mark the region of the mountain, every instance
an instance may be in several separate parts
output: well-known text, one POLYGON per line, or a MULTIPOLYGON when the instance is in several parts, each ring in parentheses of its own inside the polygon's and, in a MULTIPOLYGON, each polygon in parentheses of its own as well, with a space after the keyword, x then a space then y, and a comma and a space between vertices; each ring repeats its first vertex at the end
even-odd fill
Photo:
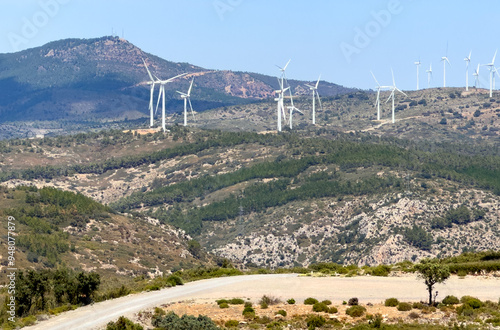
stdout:
MULTIPOLYGON (((79 192, 120 212, 153 219, 183 229, 212 253, 249 266, 287 267, 322 262, 356 263, 360 265, 390 263, 436 256, 452 256, 471 250, 499 250, 500 154, 497 148, 491 148, 491 140, 475 139, 441 143, 442 132, 438 131, 435 136, 426 134, 426 139, 404 139, 358 131, 342 132, 340 128, 317 128, 272 134, 196 129, 172 126, 168 133, 140 134, 136 132, 111 131, 31 140, 12 140, 0 142, 0 149, 5 156, 1 164, 0 180, 10 189, 16 186, 30 184, 79 192)), ((409 131, 420 126, 411 125, 404 128, 409 131)))
MULTIPOLYGON (((52 42, 40 47, 30 49, 15 53, 0 54, 0 123, 13 122, 46 122, 32 127, 36 129, 44 128, 52 129, 77 123, 85 123, 89 126, 104 122, 140 119, 145 121, 148 115, 149 88, 146 84, 148 77, 141 59, 146 59, 153 73, 163 79, 187 72, 188 75, 166 86, 167 108, 170 113, 182 110, 182 100, 176 95, 175 90, 187 90, 191 77, 195 77, 195 84, 192 94, 193 106, 198 112, 218 107, 253 102, 257 100, 273 97, 273 91, 278 88, 276 78, 254 73, 210 70, 186 63, 174 63, 145 52, 127 41, 116 37, 104 37, 95 39, 68 39, 52 42)), ((351 90, 338 85, 324 82, 320 85, 320 92, 324 95, 337 95, 351 90)), ((305 82, 291 80, 290 84, 300 92, 306 91, 301 87, 305 82)), ((23 130, 19 124, 14 124, 17 129, 23 130)))

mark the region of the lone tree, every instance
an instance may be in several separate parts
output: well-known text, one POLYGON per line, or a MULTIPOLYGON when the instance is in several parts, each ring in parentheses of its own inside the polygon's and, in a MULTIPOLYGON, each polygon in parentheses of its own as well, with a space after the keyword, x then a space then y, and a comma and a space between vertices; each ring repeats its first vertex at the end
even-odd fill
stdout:
POLYGON ((420 263, 415 265, 415 269, 419 272, 419 277, 423 278, 427 287, 429 294, 429 305, 432 305, 432 294, 433 288, 436 283, 443 283, 450 276, 450 272, 448 267, 435 262, 428 259, 423 259, 420 263))

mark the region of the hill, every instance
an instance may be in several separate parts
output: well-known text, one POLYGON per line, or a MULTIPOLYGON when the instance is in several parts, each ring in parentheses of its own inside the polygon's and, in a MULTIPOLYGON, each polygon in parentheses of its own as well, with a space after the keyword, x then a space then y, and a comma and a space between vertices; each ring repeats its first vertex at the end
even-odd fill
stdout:
POLYGON ((7 151, 0 178, 7 187, 28 184, 78 191, 119 211, 157 219, 161 222, 184 229, 210 251, 220 256, 252 266, 288 267, 321 262, 368 264, 394 263, 405 260, 418 260, 424 257, 451 256, 470 250, 498 249, 500 174, 498 149, 488 148, 490 141, 476 140, 460 144, 381 137, 362 132, 344 133, 332 130, 306 130, 276 134, 239 133, 192 129, 173 126, 170 132, 143 135, 119 131, 32 140, 15 140, 4 142, 3 147, 7 151), (32 168, 30 159, 36 159, 41 166, 32 168), (111 156, 106 161, 99 158, 103 153, 111 156))
MULTIPOLYGON (((206 69, 187 63, 174 63, 145 52, 127 41, 116 37, 103 37, 94 39, 68 39, 51 42, 43 46, 14 53, 0 54, 0 87, 3 92, 0 98, 0 138, 32 135, 36 133, 86 131, 88 128, 109 127, 114 123, 135 120, 147 124, 149 95, 148 77, 141 59, 146 59, 152 72, 162 79, 184 73, 188 75, 166 86, 167 108, 169 113, 182 111, 182 101, 177 95, 176 90, 187 90, 191 77, 195 77, 195 86, 192 93, 193 108, 200 112, 208 109, 252 102, 262 99, 272 97, 274 90, 278 88, 276 78, 254 73, 225 71, 206 69)), ((323 82, 321 90, 325 95, 335 95, 352 90, 334 84, 323 82)), ((307 83, 300 81, 289 81, 295 87, 307 83)))

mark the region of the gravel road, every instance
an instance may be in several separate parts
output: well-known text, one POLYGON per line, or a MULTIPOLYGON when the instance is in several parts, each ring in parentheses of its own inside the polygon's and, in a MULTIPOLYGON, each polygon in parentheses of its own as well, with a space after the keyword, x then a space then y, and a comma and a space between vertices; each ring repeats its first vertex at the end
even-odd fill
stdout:
MULTIPOLYGON (((417 279, 415 275, 408 275, 400 277, 372 277, 366 276, 346 278, 342 277, 300 277, 295 274, 283 274, 279 275, 258 275, 229 277, 198 281, 179 286, 158 291, 135 294, 83 307, 76 310, 63 313, 24 329, 49 329, 53 330, 82 329, 102 329, 110 321, 115 320, 122 315, 130 317, 137 312, 163 304, 185 300, 195 300, 202 301, 236 297, 247 298, 256 301, 264 294, 280 298, 284 300, 293 298, 299 302, 308 297, 314 297, 320 300, 328 299, 337 304, 352 297, 357 297, 361 303, 378 303, 390 297, 395 297, 402 301, 419 301, 428 299, 426 288, 421 279, 417 279)), ((450 294, 459 297, 465 295, 471 295, 483 300, 499 301, 500 295, 500 278, 490 277, 468 277, 461 279, 453 275, 443 284, 438 284, 435 289, 439 291, 438 300, 450 294)))

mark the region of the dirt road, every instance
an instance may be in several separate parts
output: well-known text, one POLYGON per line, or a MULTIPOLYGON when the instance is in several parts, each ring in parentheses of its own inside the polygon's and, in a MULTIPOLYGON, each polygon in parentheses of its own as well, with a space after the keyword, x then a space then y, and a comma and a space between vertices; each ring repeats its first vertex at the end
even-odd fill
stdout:
MULTIPOLYGON (((422 280, 417 279, 415 275, 410 275, 399 277, 372 277, 366 276, 346 278, 334 277, 299 277, 293 274, 282 275, 255 275, 213 279, 194 282, 185 285, 158 291, 136 294, 83 307, 73 311, 67 312, 25 329, 49 329, 53 330, 80 329, 102 329, 110 321, 115 320, 122 315, 130 317, 137 312, 163 304, 185 300, 210 300, 220 298, 231 298, 235 297, 248 298, 256 302, 263 294, 275 296, 284 300, 291 298, 301 301, 308 297, 314 297, 320 300, 329 299, 335 304, 339 304, 352 297, 357 297, 362 305, 369 302, 376 303, 391 297, 395 297, 402 301, 418 301, 427 299, 427 292, 422 280)), ((471 295, 483 300, 499 301, 500 295, 500 278, 468 277, 461 279, 453 275, 445 284, 435 285, 439 292, 438 299, 450 294, 459 297, 465 295, 471 295)))

